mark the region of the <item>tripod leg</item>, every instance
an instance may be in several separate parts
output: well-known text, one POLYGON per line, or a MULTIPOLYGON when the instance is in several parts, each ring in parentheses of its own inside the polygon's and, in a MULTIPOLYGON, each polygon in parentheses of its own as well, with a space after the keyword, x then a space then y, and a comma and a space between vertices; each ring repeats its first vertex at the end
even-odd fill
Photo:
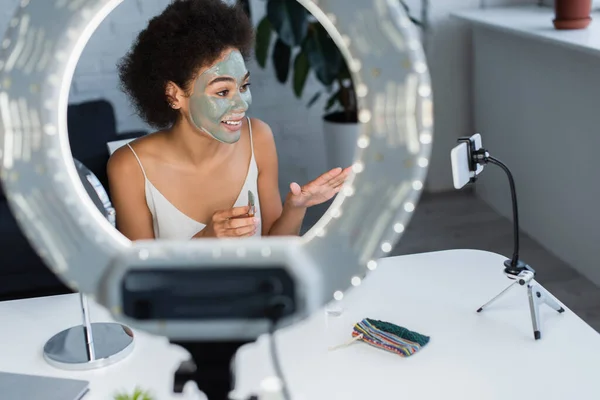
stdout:
POLYGON ((534 284, 536 285, 532 285, 532 290, 537 298, 539 299, 538 302, 542 302, 546 304, 553 309, 559 313, 563 313, 565 310, 552 295, 538 284, 534 284))
POLYGON ((496 296, 489 301, 478 309, 477 312, 481 312, 482 310, 490 305, 499 298, 516 284, 519 282, 515 281, 514 283, 509 286, 501 292, 496 296))
POLYGON ((528 284, 528 293, 532 323, 534 332, 534 336, 535 340, 541 339, 541 334, 539 318, 539 307, 535 297, 533 293, 532 286, 528 284))
POLYGON ((544 303, 559 313, 563 313, 565 310, 557 301, 553 296, 534 281, 531 281, 528 285, 528 293, 533 326, 534 330, 534 336, 536 340, 541 339, 541 332, 539 318, 539 304, 544 303))

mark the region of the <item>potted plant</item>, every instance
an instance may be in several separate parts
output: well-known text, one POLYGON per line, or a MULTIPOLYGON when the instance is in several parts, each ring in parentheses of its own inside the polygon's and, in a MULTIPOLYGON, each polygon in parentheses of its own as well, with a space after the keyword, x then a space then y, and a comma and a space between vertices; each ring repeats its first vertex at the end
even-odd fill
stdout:
POLYGON ((591 20, 590 16, 592 7, 592 0, 555 0, 554 3, 555 18, 553 21, 555 28, 560 30, 571 29, 584 29, 590 24, 591 20))
MULTIPOLYGON (((294 94, 298 99, 303 96, 306 82, 311 70, 323 88, 313 94, 307 104, 309 108, 324 94, 328 96, 325 103, 324 126, 325 143, 328 164, 331 168, 348 166, 352 164, 358 131, 357 106, 355 91, 348 67, 339 49, 322 25, 296 0, 266 0, 266 14, 258 24, 256 32, 255 54, 257 62, 261 68, 265 68, 271 51, 271 60, 275 70, 276 79, 282 84, 287 82, 290 77, 294 94)), ((409 14, 409 9, 403 1, 399 0, 409 14)), ((420 26, 420 22, 411 17, 412 22, 420 26)))

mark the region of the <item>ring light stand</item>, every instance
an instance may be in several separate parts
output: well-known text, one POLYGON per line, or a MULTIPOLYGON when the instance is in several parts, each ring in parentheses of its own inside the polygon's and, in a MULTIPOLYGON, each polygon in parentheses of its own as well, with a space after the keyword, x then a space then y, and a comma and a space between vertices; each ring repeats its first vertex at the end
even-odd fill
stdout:
POLYGON ((87 297, 79 292, 83 324, 71 327, 58 333, 46 342, 43 351, 44 358, 51 365, 58 368, 68 370, 86 370, 106 367, 124 359, 132 352, 134 345, 134 336, 132 331, 124 325, 118 323, 104 322, 91 323, 89 310, 87 302, 87 297))
MULTIPOLYGON (((104 367, 115 363, 127 357, 134 348, 134 336, 132 330, 124 325, 118 323, 104 322, 91 323, 87 297, 81 291, 79 294, 83 323, 69 328, 60 332, 47 341, 43 350, 44 359, 51 365, 60 369, 73 370, 86 370, 104 367)), ((78 160, 74 160, 80 179, 86 190, 98 208, 110 221, 114 224, 114 211, 106 192, 94 174, 78 160)))
MULTIPOLYGON (((561 314, 564 310, 555 298, 534 280, 536 274, 535 270, 519 258, 519 232, 518 209, 515 184, 512 174, 507 166, 499 160, 490 155, 488 151, 481 147, 481 136, 477 134, 470 137, 460 137, 457 142, 466 144, 467 163, 470 175, 469 183, 474 183, 485 164, 490 163, 499 166, 507 175, 510 187, 513 213, 514 245, 512 258, 504 262, 504 272, 507 277, 516 281, 478 309, 477 313, 481 312, 497 300, 510 289, 516 285, 527 286, 531 317, 535 341, 541 338, 541 327, 539 315, 539 306, 544 303, 561 314)), ((456 167, 453 162, 453 172, 457 175, 456 167)))

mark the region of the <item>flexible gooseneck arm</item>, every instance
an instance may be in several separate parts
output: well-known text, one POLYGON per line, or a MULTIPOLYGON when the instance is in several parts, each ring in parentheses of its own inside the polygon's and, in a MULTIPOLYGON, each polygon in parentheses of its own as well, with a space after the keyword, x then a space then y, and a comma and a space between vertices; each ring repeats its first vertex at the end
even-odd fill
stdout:
POLYGON ((502 168, 508 177, 511 193, 513 216, 514 242, 513 255, 512 254, 511 265, 513 267, 517 267, 519 259, 519 231, 518 208, 516 193, 515 183, 511 172, 507 166, 499 160, 491 156, 487 156, 487 162, 494 164, 502 168))
POLYGON ((520 245, 519 230, 518 205, 516 192, 516 188, 513 176, 509 168, 501 161, 490 155, 488 151, 482 148, 477 150, 472 149, 472 162, 475 164, 485 164, 490 163, 499 166, 506 174, 508 178, 510 187, 511 195, 513 218, 513 237, 514 241, 513 254, 510 263, 505 263, 507 268, 505 272, 511 275, 518 275, 521 271, 526 269, 534 272, 530 267, 520 261, 519 256, 519 243, 520 245))

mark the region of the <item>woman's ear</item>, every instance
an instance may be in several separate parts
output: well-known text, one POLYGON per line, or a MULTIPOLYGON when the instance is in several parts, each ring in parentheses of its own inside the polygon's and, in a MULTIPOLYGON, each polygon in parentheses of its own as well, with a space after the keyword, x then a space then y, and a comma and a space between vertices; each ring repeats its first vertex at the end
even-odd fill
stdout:
POLYGON ((180 109, 181 105, 179 99, 181 95, 182 91, 176 84, 172 82, 168 82, 166 86, 165 97, 166 95, 166 100, 170 107, 176 110, 180 109))

